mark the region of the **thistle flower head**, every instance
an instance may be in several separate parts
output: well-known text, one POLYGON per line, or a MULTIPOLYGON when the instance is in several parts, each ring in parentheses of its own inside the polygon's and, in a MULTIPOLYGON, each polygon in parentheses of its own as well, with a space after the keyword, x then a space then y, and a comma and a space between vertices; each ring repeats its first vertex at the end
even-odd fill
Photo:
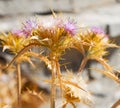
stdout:
POLYGON ((12 53, 16 54, 23 48, 25 48, 23 47, 29 43, 28 39, 27 39, 23 36, 18 36, 18 34, 16 34, 16 35, 12 33, 7 33, 9 34, 2 34, 1 33, 0 38, 2 42, 1 42, 3 46, 3 51, 5 51, 7 49, 11 51, 12 53))
POLYGON ((74 104, 76 102, 82 102, 82 103, 90 106, 92 105, 92 101, 90 93, 87 91, 87 87, 83 79, 81 78, 83 77, 80 77, 71 73, 66 73, 68 74, 65 74, 62 78, 63 95, 66 100, 66 103, 72 103, 74 104))
POLYGON ((23 25, 22 29, 14 30, 13 29, 11 33, 14 35, 19 36, 29 37, 28 36, 32 35, 32 31, 35 29, 37 29, 38 25, 36 20, 26 20, 23 24, 23 25))
POLYGON ((38 24, 36 20, 29 20, 25 21, 25 23, 23 23, 22 33, 26 36, 28 36, 32 34, 32 31, 38 27, 38 24))
POLYGON ((106 48, 107 49, 109 47, 110 43, 108 36, 106 35, 102 29, 95 27, 94 27, 90 29, 85 28, 87 29, 85 30, 80 32, 79 36, 78 34, 79 39, 78 37, 78 42, 82 42, 81 41, 86 44, 83 45, 83 48, 79 47, 79 48, 81 51, 81 53, 84 49, 84 54, 86 53, 90 58, 94 58, 96 57, 101 58, 107 54, 106 48))
POLYGON ((64 24, 65 28, 65 30, 71 34, 71 35, 75 35, 76 31, 76 27, 74 23, 72 21, 68 21, 68 22, 64 24))
POLYGON ((95 33, 96 34, 105 34, 104 30, 98 27, 95 26, 91 28, 91 31, 95 33))
POLYGON ((69 34, 67 30, 65 30, 63 19, 57 18, 52 18, 51 20, 47 22, 41 21, 39 24, 38 29, 37 29, 34 31, 33 32, 34 36, 32 37, 37 36, 37 42, 38 40, 41 44, 42 45, 48 48, 53 52, 58 53, 55 55, 58 55, 67 48, 71 46, 72 42, 72 37, 70 33, 69 34))
POLYGON ((83 55, 87 57, 87 59, 92 59, 98 61, 101 65, 102 63, 103 67, 111 72, 113 71, 112 69, 107 63, 106 59, 104 58, 108 53, 107 48, 116 46, 116 45, 111 43, 109 39, 106 35, 107 34, 102 34, 104 33, 100 31, 102 30, 98 30, 97 33, 95 30, 97 29, 94 30, 88 29, 84 31, 83 30, 80 34, 76 35, 78 36, 77 42, 75 47, 81 52, 82 52, 83 55), (82 40, 83 43, 86 43, 84 44, 80 44, 82 40), (101 32, 98 32, 99 31, 101 32))
POLYGON ((101 41, 104 43, 107 43, 109 39, 107 35, 105 34, 104 30, 98 27, 92 27, 91 30, 91 32, 97 36, 101 37, 101 41))
POLYGON ((24 36, 23 30, 12 30, 12 32, 10 32, 14 35, 19 36, 24 36))

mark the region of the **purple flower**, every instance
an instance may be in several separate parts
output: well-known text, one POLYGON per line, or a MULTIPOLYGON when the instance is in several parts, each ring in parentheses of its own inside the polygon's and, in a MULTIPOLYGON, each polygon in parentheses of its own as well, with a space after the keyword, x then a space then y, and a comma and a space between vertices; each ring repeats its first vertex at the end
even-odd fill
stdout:
POLYGON ((38 26, 37 22, 34 20, 27 20, 24 24, 22 32, 23 30, 23 32, 26 36, 31 35, 33 29, 37 28, 38 26))
POLYGON ((76 28, 74 23, 72 22, 68 22, 63 26, 65 26, 65 30, 70 33, 70 34, 75 35, 76 31, 76 28))
POLYGON ((92 27, 91 30, 93 32, 96 34, 105 34, 104 30, 98 27, 92 27))
POLYGON ((13 34, 17 36, 23 36, 24 35, 23 30, 13 30, 12 33, 13 34))
POLYGON ((101 41, 105 43, 107 43, 109 39, 109 36, 104 33, 106 32, 102 31, 104 30, 98 27, 94 27, 90 30, 94 33, 99 35, 97 36, 99 36, 103 39, 101 41))
POLYGON ((38 26, 37 22, 34 20, 28 20, 24 23, 23 24, 23 28, 20 30, 13 30, 12 33, 13 34, 17 36, 24 36, 29 37, 27 36, 31 35, 33 29, 37 28, 38 26))

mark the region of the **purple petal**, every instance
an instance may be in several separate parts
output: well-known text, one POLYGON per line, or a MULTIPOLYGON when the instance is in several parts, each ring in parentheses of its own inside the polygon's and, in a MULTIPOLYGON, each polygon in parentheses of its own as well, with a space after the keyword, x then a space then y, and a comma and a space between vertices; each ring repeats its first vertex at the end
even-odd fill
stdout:
POLYGON ((22 30, 13 30, 12 33, 13 34, 17 36, 23 36, 24 34, 22 30))
POLYGON ((74 35, 76 33, 76 29, 75 25, 71 22, 67 22, 65 25, 65 30, 69 32, 70 34, 74 35))
POLYGON ((96 34, 105 34, 104 30, 98 27, 92 27, 91 30, 93 32, 96 34))
POLYGON ((34 20, 27 20, 24 24, 24 28, 27 29, 32 29, 37 27, 37 22, 34 20))
POLYGON ((23 28, 23 32, 26 36, 31 35, 33 29, 37 28, 38 26, 37 22, 34 20, 27 20, 24 24, 23 28))

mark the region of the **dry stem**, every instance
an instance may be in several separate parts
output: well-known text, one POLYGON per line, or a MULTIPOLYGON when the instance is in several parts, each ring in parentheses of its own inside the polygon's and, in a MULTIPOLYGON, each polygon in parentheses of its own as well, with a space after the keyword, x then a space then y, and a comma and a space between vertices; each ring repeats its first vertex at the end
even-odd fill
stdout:
POLYGON ((49 108, 55 108, 55 99, 56 89, 55 84, 56 70, 56 65, 53 59, 52 64, 52 77, 51 81, 52 79, 51 88, 51 107, 49 108))
POLYGON ((84 57, 80 66, 78 70, 79 75, 85 67, 87 63, 88 59, 87 57, 84 57))
POLYGON ((120 104, 120 99, 118 101, 117 99, 117 103, 116 101, 111 108, 117 108, 120 104))
POLYGON ((18 108, 21 108, 21 75, 20 64, 18 62, 17 67, 17 88, 18 100, 18 108))

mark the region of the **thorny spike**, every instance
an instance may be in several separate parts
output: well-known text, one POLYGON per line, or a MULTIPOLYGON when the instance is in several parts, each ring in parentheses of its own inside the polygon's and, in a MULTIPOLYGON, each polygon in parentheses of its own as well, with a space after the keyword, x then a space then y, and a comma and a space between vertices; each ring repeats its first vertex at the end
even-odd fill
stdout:
POLYGON ((54 18, 56 18, 57 17, 53 9, 51 7, 50 9, 54 18))

